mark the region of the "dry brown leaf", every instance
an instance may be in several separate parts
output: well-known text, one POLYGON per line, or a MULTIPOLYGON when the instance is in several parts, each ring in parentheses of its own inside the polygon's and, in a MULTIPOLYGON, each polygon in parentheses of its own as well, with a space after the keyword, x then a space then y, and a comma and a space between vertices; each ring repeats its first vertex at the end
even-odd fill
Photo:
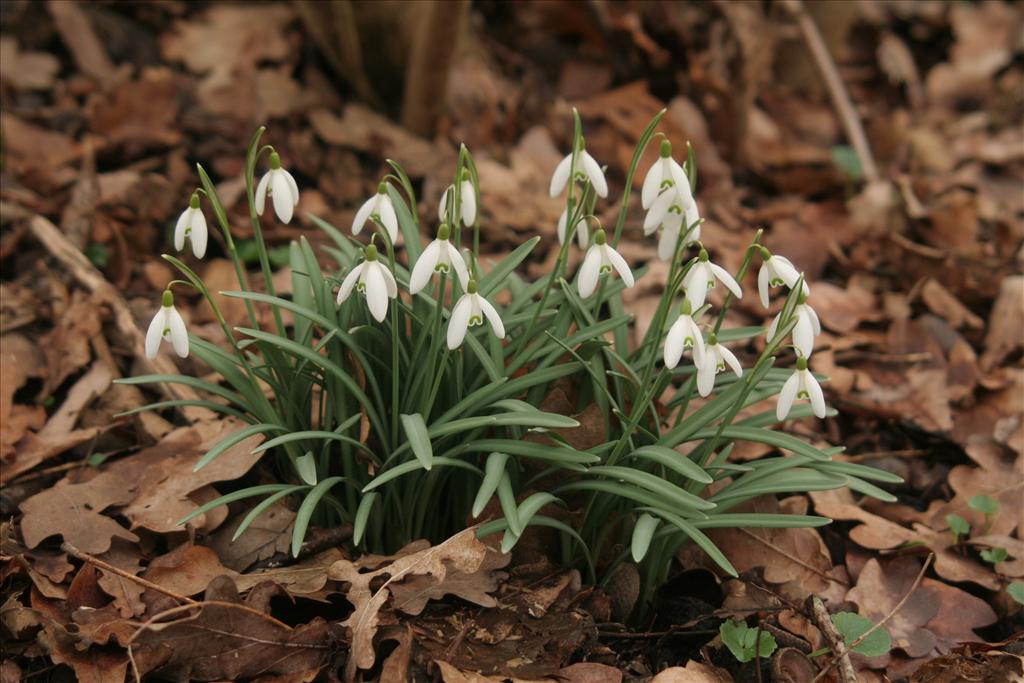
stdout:
POLYGON ((43 52, 20 51, 17 41, 13 36, 0 36, 0 79, 19 90, 47 90, 52 86, 60 68, 60 62, 54 55, 43 52))
POLYGON ((91 101, 89 111, 93 131, 108 138, 112 143, 145 149, 150 147, 176 145, 181 139, 181 129, 178 117, 179 103, 178 87, 170 70, 165 68, 146 68, 137 80, 124 82, 109 94, 91 101))
POLYGON ((984 344, 984 351, 979 361, 984 372, 993 369, 1012 353, 1024 345, 1024 275, 1013 275, 1003 280, 991 314, 984 344))
POLYGON ((59 535, 83 551, 96 554, 109 550, 112 538, 116 537, 135 542, 139 540, 137 536, 123 527, 110 517, 105 516, 101 513, 111 506, 126 504, 136 495, 131 483, 112 472, 105 471, 82 483, 73 483, 67 478, 22 502, 20 508, 23 514, 21 525, 22 536, 28 548, 34 548, 47 537, 59 535))
POLYGON ((733 679, 726 670, 707 664, 695 661, 690 661, 683 667, 672 667, 662 671, 652 679, 650 683, 732 683, 733 679))
POLYGON ((207 588, 204 601, 185 610, 178 610, 173 620, 149 624, 135 640, 135 658, 142 673, 158 670, 161 677, 173 680, 226 680, 251 679, 258 676, 314 673, 320 669, 332 649, 328 634, 328 624, 319 617, 307 624, 292 628, 266 614, 259 608, 242 602, 230 577, 217 577, 207 588))
MULTIPOLYGON (((913 659, 925 659, 945 654, 958 643, 977 640, 974 630, 996 622, 996 615, 984 601, 950 585, 926 577, 887 623, 885 627, 893 638, 893 648, 902 650, 913 659)), ((896 557, 884 565, 875 559, 870 559, 861 572, 856 586, 849 591, 846 598, 858 605, 860 614, 876 623, 889 614, 911 589, 922 565, 912 556, 896 557)))
POLYGON ((930 278, 921 289, 921 295, 922 299, 931 311, 947 320, 953 327, 958 328, 965 326, 978 329, 984 326, 982 319, 972 312, 951 293, 937 281, 930 278))
MULTIPOLYGON (((328 574, 331 579, 350 583, 346 597, 355 607, 353 614, 342 624, 352 631, 352 651, 346 666, 346 677, 350 680, 354 679, 358 669, 371 669, 375 660, 373 641, 379 627, 380 613, 391 594, 392 586, 412 576, 431 575, 437 584, 431 591, 431 595, 440 596, 452 591, 447 590, 449 577, 458 577, 452 588, 458 595, 486 607, 494 606, 497 602, 485 593, 496 586, 490 568, 496 566, 490 557, 497 553, 476 538, 476 528, 472 527, 453 536, 441 544, 410 554, 405 555, 378 569, 361 573, 358 565, 348 560, 337 561, 329 570, 328 574), (386 581, 376 590, 371 589, 372 580, 386 576, 386 581), (473 585, 472 576, 476 577, 477 584, 473 585)), ((417 600, 409 602, 411 608, 424 606, 417 600)), ((504 554, 502 567, 511 557, 504 554)))
POLYGON ((191 596, 203 592, 217 576, 227 576, 236 581, 241 577, 238 573, 224 567, 214 551, 207 547, 184 544, 170 552, 152 560, 143 576, 147 580, 180 595, 191 596))
POLYGON ((279 501, 261 513, 238 539, 232 540, 234 533, 247 515, 248 511, 241 512, 218 529, 211 537, 210 544, 225 565, 233 570, 241 572, 257 562, 269 558, 275 554, 287 552, 290 548, 291 530, 296 514, 284 501, 279 501))
POLYGON ((271 582, 279 586, 292 595, 312 595, 324 588, 328 580, 328 570, 337 562, 345 559, 345 555, 339 548, 330 548, 322 552, 289 566, 253 572, 240 575, 236 578, 236 583, 240 591, 245 591, 262 582, 271 582))

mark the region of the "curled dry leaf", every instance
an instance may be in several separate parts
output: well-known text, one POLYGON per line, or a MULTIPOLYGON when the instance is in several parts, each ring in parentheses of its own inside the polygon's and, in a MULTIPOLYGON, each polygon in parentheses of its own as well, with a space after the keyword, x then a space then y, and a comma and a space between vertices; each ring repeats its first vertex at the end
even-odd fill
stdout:
POLYGON ((662 671, 652 679, 651 683, 732 683, 733 679, 726 670, 707 664, 695 661, 690 661, 683 667, 672 667, 662 671))
POLYGON ((397 585, 408 577, 427 576, 428 582, 417 579, 418 593, 399 589, 406 607, 416 613, 422 609, 429 597, 421 600, 419 596, 439 597, 451 593, 486 607, 495 606, 495 600, 487 594, 497 586, 492 571, 508 563, 510 555, 497 553, 476 538, 476 527, 472 527, 453 536, 441 544, 405 555, 373 571, 361 572, 358 565, 348 560, 336 561, 328 571, 329 578, 349 583, 347 598, 356 609, 343 624, 352 632, 352 650, 346 666, 346 678, 354 679, 358 669, 370 669, 376 660, 373 641, 380 624, 380 613, 397 585), (387 578, 377 590, 371 590, 371 581, 387 578))

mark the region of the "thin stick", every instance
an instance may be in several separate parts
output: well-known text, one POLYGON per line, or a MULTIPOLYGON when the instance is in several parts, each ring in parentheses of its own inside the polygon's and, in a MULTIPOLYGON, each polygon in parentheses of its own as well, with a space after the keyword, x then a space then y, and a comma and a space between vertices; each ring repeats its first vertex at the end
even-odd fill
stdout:
MULTIPOLYGON (((852 642, 848 646, 842 645, 844 650, 848 648, 851 651, 859 645, 868 637, 890 620, 899 612, 920 585, 928 569, 935 557, 935 553, 930 553, 910 588, 900 600, 881 620, 852 642)), ((834 647, 835 655, 827 667, 820 672, 810 683, 816 683, 824 677, 838 662, 839 647, 834 647)), ((829 616, 827 623, 835 627, 829 616)), ((851 681, 856 682, 856 674, 851 681)), ((821 624, 823 629, 828 627, 821 624)))
POLYGON ((827 640, 833 652, 833 657, 829 666, 821 672, 814 680, 816 681, 833 668, 838 662, 840 666, 840 673, 843 683, 857 683, 857 675, 849 656, 849 651, 842 635, 836 627, 822 600, 817 596, 811 596, 809 601, 811 618, 827 640))
POLYGON ((812 17, 808 14, 802 0, 784 0, 783 5, 796 19, 810 51, 820 71, 848 138, 858 157, 865 179, 870 183, 879 179, 878 170, 860 120, 822 36, 812 17))
POLYGON ((65 541, 61 546, 61 549, 78 559, 94 565, 103 570, 117 575, 128 580, 187 604, 198 604, 197 601, 164 588, 154 583, 123 570, 79 549, 69 542, 65 541))

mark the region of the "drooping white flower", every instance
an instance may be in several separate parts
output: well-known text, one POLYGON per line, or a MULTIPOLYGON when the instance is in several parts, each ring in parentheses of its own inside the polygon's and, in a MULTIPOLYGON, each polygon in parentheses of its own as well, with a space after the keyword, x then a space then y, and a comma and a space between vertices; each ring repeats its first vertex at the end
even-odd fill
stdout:
POLYGON ((694 310, 699 309, 705 302, 708 290, 715 286, 716 279, 724 284, 738 300, 742 298, 742 291, 734 278, 723 268, 709 261, 708 252, 702 248, 699 253, 698 260, 689 270, 683 280, 683 286, 686 291, 686 295, 694 310))
POLYGON ((146 357, 150 359, 156 358, 162 339, 170 342, 178 356, 184 358, 188 356, 189 350, 188 334, 183 320, 173 304, 173 293, 168 289, 162 294, 162 305, 153 318, 147 330, 144 344, 146 357))
POLYGON ((200 200, 198 192, 194 192, 190 199, 189 207, 184 210, 177 221, 174 233, 174 245, 176 250, 180 252, 184 249, 186 239, 191 242, 194 257, 201 259, 205 255, 208 239, 208 229, 205 217, 200 207, 200 200))
POLYGON ((357 235, 361 232, 366 222, 372 218, 379 220, 385 227, 392 244, 397 242, 399 234, 399 228, 397 218, 392 201, 388 193, 388 183, 383 182, 378 185, 378 192, 363 203, 355 215, 352 225, 352 234, 357 235))
MULTIPOLYGON (((586 218, 581 216, 576 223, 575 235, 581 249, 585 249, 590 241, 589 234, 589 230, 586 218)), ((560 245, 565 242, 566 232, 568 219, 567 218, 567 208, 561 213, 557 227, 557 234, 560 245)))
POLYGON ((442 223, 437 234, 437 238, 428 245, 418 259, 411 273, 409 287, 410 294, 415 294, 424 288, 435 272, 449 273, 454 268, 463 289, 467 286, 469 274, 463 257, 449 240, 450 230, 447 224, 442 223))
POLYGON ((576 168, 572 170, 572 154, 567 155, 557 166, 552 177, 549 190, 551 197, 556 197, 564 190, 570 179, 570 171, 573 171, 573 181, 585 182, 589 180, 598 196, 603 198, 608 196, 608 187, 601 166, 585 149, 584 142, 581 138, 577 158, 576 168))
POLYGON ((276 151, 270 154, 270 170, 262 177, 255 191, 255 206, 257 214, 262 217, 267 196, 271 197, 275 213, 282 222, 289 223, 293 215, 294 209, 299 200, 299 192, 296 182, 290 173, 281 167, 280 157, 276 151))
POLYGON ((691 198, 687 201, 672 187, 661 193, 649 209, 644 222, 644 234, 649 235, 661 228, 658 250, 659 258, 668 262, 674 257, 680 235, 684 228, 688 231, 686 238, 686 245, 699 241, 701 220, 696 201, 691 198))
POLYGON ((665 340, 664 351, 665 368, 672 369, 677 366, 686 348, 691 348, 695 363, 699 363, 704 353, 704 340, 699 327, 692 316, 692 309, 689 301, 684 299, 681 308, 681 314, 670 328, 665 340))
MULTIPOLYGON (((809 359, 813 351, 816 336, 821 335, 821 327, 819 319, 815 311, 806 302, 806 296, 801 293, 797 304, 792 312, 796 319, 796 324, 792 332, 793 344, 799 355, 809 359)), ((776 334, 782 313, 780 312, 773 320, 767 331, 767 339, 771 340, 776 334)))
POLYGON ((619 253, 611 246, 606 243, 606 235, 604 229, 599 229, 594 236, 593 242, 587 251, 578 276, 578 287, 579 295, 583 298, 587 298, 595 291, 600 275, 606 273, 610 273, 613 269, 618 272, 627 288, 634 287, 634 278, 627 263, 619 253))
POLYGON ((650 209, 659 195, 663 190, 674 188, 685 204, 692 202, 693 198, 689 180, 682 166, 671 157, 672 147, 668 139, 661 142, 660 158, 654 162, 648 171, 643 182, 641 197, 641 204, 644 209, 650 209))
POLYGON ((717 334, 711 333, 704 347, 703 352, 697 360, 697 385, 699 394, 703 397, 710 395, 715 383, 715 378, 718 372, 725 370, 726 366, 733 370, 737 377, 742 377, 743 371, 736 357, 732 352, 717 341, 717 334))
MULTIPOLYGON (((476 196, 472 182, 468 177, 464 177, 460 184, 460 214, 462 224, 466 227, 470 227, 476 222, 477 210, 476 196)), ((454 186, 450 184, 441 197, 438 214, 440 223, 448 223, 448 206, 449 198, 454 195, 454 186)))
POLYGON ((475 280, 469 280, 465 292, 456 304, 452 311, 447 332, 447 345, 449 349, 453 350, 461 346, 465 338, 468 328, 472 326, 482 325, 485 317, 490 324, 493 332, 498 339, 503 339, 505 335, 504 326, 494 306, 477 292, 477 284, 475 280))
MULTIPOLYGON (((784 285, 792 289, 800 278, 800 274, 791 262, 785 257, 772 254, 768 249, 761 247, 761 253, 764 261, 758 275, 758 287, 761 303, 765 308, 769 308, 769 287, 784 285)), ((802 287, 804 296, 810 295, 810 290, 805 280, 802 287)))
POLYGON ((814 415, 820 418, 826 417, 826 406, 823 392, 818 382, 808 368, 806 358, 798 356, 794 373, 788 378, 779 394, 776 415, 779 421, 784 420, 788 415, 795 400, 806 399, 810 401, 814 415))
POLYGON ((379 322, 383 321, 388 309, 388 298, 397 298, 397 284, 393 275, 378 259, 378 249, 371 243, 365 250, 365 260, 355 267, 344 279, 338 293, 337 300, 338 305, 346 301, 354 289, 364 294, 367 300, 367 304, 373 318, 379 322))

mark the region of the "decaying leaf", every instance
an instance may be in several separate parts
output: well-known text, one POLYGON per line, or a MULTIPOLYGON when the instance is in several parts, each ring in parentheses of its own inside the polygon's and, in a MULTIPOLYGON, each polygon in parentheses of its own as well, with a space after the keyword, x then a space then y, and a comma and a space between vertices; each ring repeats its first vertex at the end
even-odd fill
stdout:
POLYGON ((359 566, 349 560, 342 560, 333 564, 328 571, 329 578, 349 583, 347 598, 355 607, 353 614, 343 624, 352 632, 352 651, 346 666, 346 677, 353 680, 358 669, 368 669, 373 666, 375 659, 373 640, 379 627, 381 610, 392 595, 393 586, 409 577, 426 576, 432 579, 432 584, 420 584, 418 595, 407 591, 404 596, 410 609, 422 609, 427 599, 420 600, 418 596, 427 594, 437 597, 452 593, 486 607, 495 605, 495 600, 486 594, 497 586, 491 572, 508 563, 510 556, 497 553, 475 537, 477 528, 473 527, 459 533, 439 545, 400 557, 393 562, 373 571, 361 572, 359 566), (371 589, 371 582, 380 577, 386 577, 385 583, 375 590, 371 589), (500 555, 500 560, 494 560, 493 555, 500 555))

